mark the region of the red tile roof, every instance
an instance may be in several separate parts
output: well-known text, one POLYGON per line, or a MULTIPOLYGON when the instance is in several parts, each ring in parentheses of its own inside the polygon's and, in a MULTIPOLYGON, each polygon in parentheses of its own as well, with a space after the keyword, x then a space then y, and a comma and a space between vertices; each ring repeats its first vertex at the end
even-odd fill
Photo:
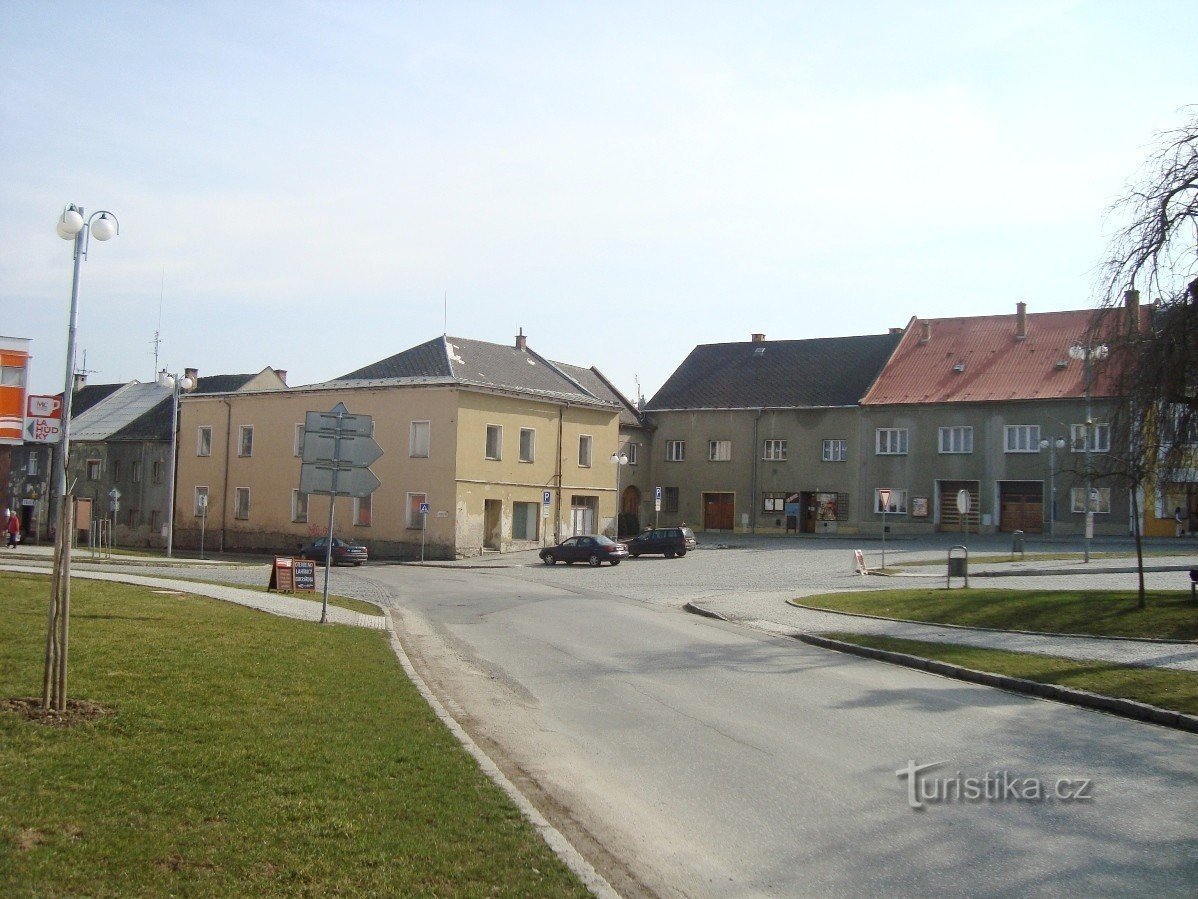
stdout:
MULTIPOLYGON (((909 404, 1053 399, 1084 396, 1083 362, 1069 358, 1069 347, 1084 342, 1094 313, 1090 310, 1026 314, 1026 338, 1017 339, 1018 315, 1005 315, 934 319, 913 318, 886 366, 862 401, 863 405, 909 404)), ((1092 396, 1112 396, 1113 379, 1095 362, 1092 396)))

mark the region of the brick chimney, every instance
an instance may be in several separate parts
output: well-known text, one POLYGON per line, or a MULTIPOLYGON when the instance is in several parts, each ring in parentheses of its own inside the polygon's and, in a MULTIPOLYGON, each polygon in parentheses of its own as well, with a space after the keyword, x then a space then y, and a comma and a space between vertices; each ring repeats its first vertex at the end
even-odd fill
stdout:
POLYGON ((285 370, 274 369, 277 376, 283 385, 287 387, 287 378, 288 372, 285 370))
POLYGON ((1025 340, 1027 336, 1027 320, 1026 313, 1027 305, 1024 301, 1017 302, 1016 321, 1016 330, 1015 339, 1019 341, 1025 340))
POLYGON ((515 348, 520 351, 526 351, 526 347, 527 341, 526 337, 523 333, 523 329, 521 327, 515 341, 515 348))
POLYGON ((752 343, 758 344, 766 342, 766 335, 763 333, 753 333, 751 336, 752 343))
POLYGON ((1138 290, 1130 289, 1124 292, 1124 300, 1127 313, 1128 322, 1130 328, 1134 329, 1138 328, 1140 295, 1138 290))
POLYGON ((922 334, 919 342, 922 344, 926 344, 930 342, 932 333, 932 325, 930 321, 924 320, 922 323, 922 334))

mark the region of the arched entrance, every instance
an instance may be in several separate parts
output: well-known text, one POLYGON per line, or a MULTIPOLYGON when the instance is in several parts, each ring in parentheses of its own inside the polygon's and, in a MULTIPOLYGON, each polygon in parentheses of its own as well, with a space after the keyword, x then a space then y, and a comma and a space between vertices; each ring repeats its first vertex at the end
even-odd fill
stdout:
POLYGON ((640 530, 639 513, 642 499, 641 492, 635 485, 629 485, 624 490, 620 499, 618 525, 619 535, 636 535, 640 530))

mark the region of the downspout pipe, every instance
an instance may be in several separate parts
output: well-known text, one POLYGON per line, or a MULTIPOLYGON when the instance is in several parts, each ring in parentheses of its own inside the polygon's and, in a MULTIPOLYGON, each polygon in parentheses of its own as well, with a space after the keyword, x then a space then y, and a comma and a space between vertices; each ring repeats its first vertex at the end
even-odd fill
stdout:
POLYGON ((759 422, 764 412, 764 408, 757 408, 753 424, 753 438, 751 450, 751 473, 750 506, 751 511, 750 520, 750 533, 757 533, 758 506, 756 500, 758 493, 757 487, 758 481, 758 467, 761 460, 757 457, 759 441, 759 422))
POLYGON ((558 447, 556 457, 556 470, 555 474, 556 488, 555 518, 554 529, 554 543, 561 543, 562 478, 563 474, 563 451, 564 413, 569 403, 559 406, 558 437, 558 447))
POLYGON ((231 403, 228 398, 222 398, 222 402, 226 405, 227 412, 226 423, 226 445, 223 484, 222 489, 221 522, 220 553, 225 553, 225 537, 227 526, 228 493, 231 447, 231 416, 232 412, 231 403))

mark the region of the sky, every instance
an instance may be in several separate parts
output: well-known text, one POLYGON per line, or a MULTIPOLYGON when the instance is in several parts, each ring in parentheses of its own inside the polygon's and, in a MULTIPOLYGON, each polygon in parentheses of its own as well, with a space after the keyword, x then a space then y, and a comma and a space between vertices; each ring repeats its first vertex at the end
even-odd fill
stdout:
POLYGON ((219 375, 282 368, 293 386, 331 379, 443 334, 509 345, 522 328, 532 349, 553 360, 601 369, 629 398, 651 397, 696 344, 882 333, 912 318, 1011 313, 1022 299, 1033 313, 1095 306, 1096 271, 1117 221, 1108 211, 1138 172, 1159 131, 1180 126, 1198 95, 1193 45, 1198 9, 1193 0, 928 2, 431 2, 94 3, 0 0, 0 335, 32 338, 31 393, 58 393, 64 382, 72 271, 71 247, 53 228, 66 203, 115 213, 121 233, 106 243, 93 242, 80 274, 77 364, 95 384, 154 378, 156 333, 159 368, 219 375))

